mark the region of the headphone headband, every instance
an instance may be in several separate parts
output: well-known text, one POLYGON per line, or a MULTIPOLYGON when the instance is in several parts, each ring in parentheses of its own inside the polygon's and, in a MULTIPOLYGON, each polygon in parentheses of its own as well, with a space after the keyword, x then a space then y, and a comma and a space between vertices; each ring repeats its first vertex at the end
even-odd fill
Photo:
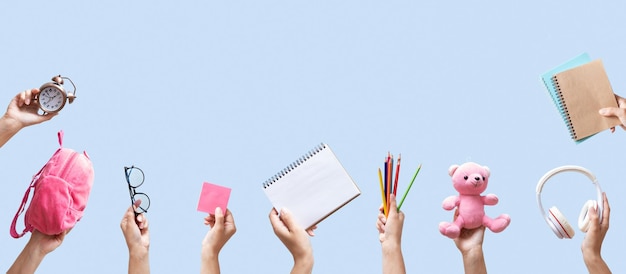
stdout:
MULTIPOLYGON (((553 169, 549 171, 540 179, 536 189, 537 195, 541 194, 544 184, 552 177, 557 174, 568 171, 575 171, 583 174, 587 176, 593 183, 597 185, 597 180, 595 176, 587 169, 583 167, 579 166, 569 165, 564 165, 566 166, 561 166, 553 169)), ((600 190, 600 195, 602 193, 600 190)))
POLYGON ((541 177, 537 185, 536 190, 537 200, 541 213, 543 217, 550 226, 550 221, 546 214, 546 211, 543 206, 541 200, 541 194, 543 187, 548 180, 555 175, 563 172, 572 171, 578 172, 583 174, 590 179, 595 186, 597 193, 597 201, 600 217, 602 214, 603 208, 603 204, 602 191, 600 186, 595 176, 587 169, 579 166, 569 165, 565 165, 553 169, 549 171, 541 177))

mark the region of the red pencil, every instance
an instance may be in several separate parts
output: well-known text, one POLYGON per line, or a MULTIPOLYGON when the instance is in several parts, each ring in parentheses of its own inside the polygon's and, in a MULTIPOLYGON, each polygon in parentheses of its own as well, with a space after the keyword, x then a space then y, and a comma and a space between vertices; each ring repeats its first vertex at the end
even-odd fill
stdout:
POLYGON ((393 190, 393 194, 396 195, 397 191, 398 182, 400 170, 401 156, 401 154, 399 154, 397 164, 396 170, 395 179, 393 190))

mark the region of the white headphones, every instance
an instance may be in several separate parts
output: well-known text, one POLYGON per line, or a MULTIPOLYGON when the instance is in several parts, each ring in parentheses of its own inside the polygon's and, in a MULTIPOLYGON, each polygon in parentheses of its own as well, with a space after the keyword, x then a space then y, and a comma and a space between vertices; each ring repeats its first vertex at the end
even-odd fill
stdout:
POLYGON ((541 201, 541 194, 544 184, 553 176, 559 173, 567 171, 575 171, 584 174, 592 181, 596 188, 597 194, 597 201, 590 200, 585 203, 579 215, 578 224, 579 229, 583 232, 587 232, 589 225, 589 219, 587 215, 589 208, 597 208, 600 216, 601 216, 603 208, 603 200, 601 188, 594 175, 588 170, 582 167, 569 165, 555 168, 546 173, 539 181, 536 189, 537 195, 537 201, 542 215, 550 227, 559 239, 571 239, 575 235, 574 230, 562 213, 554 206, 549 209, 547 215, 541 201))

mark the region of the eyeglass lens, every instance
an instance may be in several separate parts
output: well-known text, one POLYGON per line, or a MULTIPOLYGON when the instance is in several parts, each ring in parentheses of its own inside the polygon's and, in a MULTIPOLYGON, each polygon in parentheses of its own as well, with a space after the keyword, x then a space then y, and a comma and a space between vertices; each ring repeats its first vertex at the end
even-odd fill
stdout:
POLYGON ((129 184, 133 187, 138 187, 142 185, 144 181, 144 175, 142 170, 138 168, 134 167, 131 168, 127 170, 127 179, 129 184))
POLYGON ((135 201, 140 200, 141 202, 139 206, 135 209, 135 212, 139 214, 146 212, 150 206, 150 200, 148 196, 144 193, 136 193, 132 196, 135 201))

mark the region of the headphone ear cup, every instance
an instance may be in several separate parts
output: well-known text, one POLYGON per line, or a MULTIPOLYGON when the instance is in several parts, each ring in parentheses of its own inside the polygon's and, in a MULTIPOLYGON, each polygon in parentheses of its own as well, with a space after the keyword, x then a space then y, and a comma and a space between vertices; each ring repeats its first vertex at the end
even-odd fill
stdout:
POLYGON ((560 239, 564 238, 569 239, 573 238, 575 232, 574 230, 565 217, 555 206, 554 206, 549 209, 548 219, 552 222, 553 226, 553 230, 560 239))
POLYGON ((597 211, 597 201, 593 200, 588 200, 584 205, 582 209, 581 210, 578 221, 578 226, 581 231, 586 233, 588 231, 590 224, 590 222, 588 214, 589 209, 592 208, 597 211))

